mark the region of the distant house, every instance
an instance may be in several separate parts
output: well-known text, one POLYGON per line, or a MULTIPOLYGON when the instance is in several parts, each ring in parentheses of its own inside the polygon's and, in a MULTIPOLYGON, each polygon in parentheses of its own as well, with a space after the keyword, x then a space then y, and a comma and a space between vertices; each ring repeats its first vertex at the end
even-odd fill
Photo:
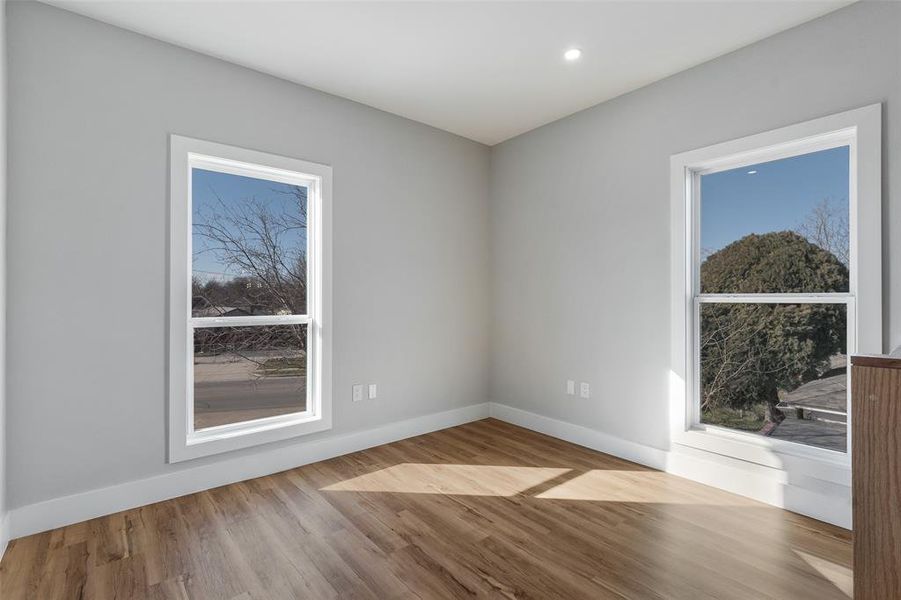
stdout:
POLYGON ((247 304, 243 306, 233 306, 210 304, 207 299, 201 296, 195 296, 192 301, 192 317, 196 318, 213 317, 234 317, 282 314, 282 312, 276 312, 262 304, 247 304))
POLYGON ((808 382, 790 392, 780 394, 780 402, 778 406, 781 409, 796 410, 798 418, 841 423, 847 422, 847 357, 843 355, 831 357, 829 370, 817 379, 808 382))
POLYGON ((192 308, 192 317, 198 318, 209 317, 231 317, 250 316, 260 313, 252 308, 250 310, 238 307, 218 306, 210 306, 203 308, 192 308))

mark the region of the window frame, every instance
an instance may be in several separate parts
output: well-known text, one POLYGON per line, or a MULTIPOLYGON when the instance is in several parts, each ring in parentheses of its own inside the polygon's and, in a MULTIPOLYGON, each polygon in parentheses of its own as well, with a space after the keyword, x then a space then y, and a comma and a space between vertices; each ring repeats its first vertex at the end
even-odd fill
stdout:
POLYGON ((168 462, 173 463, 323 431, 331 428, 331 265, 331 166, 172 134, 170 138, 170 230, 168 462), (191 312, 192 239, 192 172, 196 168, 307 187, 307 313, 303 315, 267 315, 236 317, 192 317, 191 312), (194 430, 193 381, 193 332, 195 328, 216 327, 261 326, 266 325, 307 325, 307 395, 305 411, 194 430))
POLYGON ((850 396, 849 392, 847 452, 841 452, 700 423, 700 309, 702 304, 712 302, 783 303, 831 303, 847 305, 848 339, 847 353, 880 353, 882 349, 881 215, 881 105, 878 104, 671 156, 672 261, 670 406, 671 438, 674 443, 783 470, 800 460, 813 474, 845 484, 852 454, 850 396), (764 294, 700 294, 700 217, 699 186, 702 175, 841 146, 849 146, 849 207, 850 279, 848 293, 764 294), (838 468, 823 471, 811 462, 838 468))

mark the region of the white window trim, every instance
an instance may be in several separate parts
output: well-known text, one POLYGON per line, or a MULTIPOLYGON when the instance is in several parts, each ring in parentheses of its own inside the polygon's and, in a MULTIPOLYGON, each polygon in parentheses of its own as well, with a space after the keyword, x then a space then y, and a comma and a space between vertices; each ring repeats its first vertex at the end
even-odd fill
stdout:
POLYGON ((331 215, 332 168, 325 165, 171 134, 170 139, 170 233, 168 459, 172 463, 287 439, 328 429, 332 426, 331 393, 331 215), (191 292, 189 283, 191 274, 191 170, 196 167, 281 182, 308 186, 308 258, 311 295, 308 299, 308 315, 190 318, 191 292), (307 411, 215 427, 193 432, 193 341, 190 332, 192 327, 307 323, 309 329, 307 411))
POLYGON ((851 174, 849 205, 851 279, 849 294, 772 294, 756 298, 755 302, 817 301, 846 303, 849 313, 849 353, 882 353, 881 180, 881 104, 876 104, 763 133, 671 156, 671 347, 670 402, 671 439, 673 443, 782 470, 797 466, 799 474, 848 485, 852 446, 850 436, 850 406, 848 412, 849 440, 848 452, 843 453, 698 423, 696 405, 696 321, 695 292, 698 280, 695 257, 697 252, 697 204, 693 200, 699 174, 714 172, 843 145, 850 145, 851 174))

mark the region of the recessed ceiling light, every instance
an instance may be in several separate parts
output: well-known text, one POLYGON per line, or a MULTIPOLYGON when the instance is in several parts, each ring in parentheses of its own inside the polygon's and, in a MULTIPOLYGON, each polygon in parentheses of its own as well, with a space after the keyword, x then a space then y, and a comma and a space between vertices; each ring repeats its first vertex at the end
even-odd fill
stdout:
POLYGON ((565 60, 570 61, 576 61, 581 57, 582 53, 581 49, 575 48, 571 48, 564 53, 565 60))
POLYGON ((756 170, 750 170, 746 173, 750 175, 757 174, 758 171, 756 170))

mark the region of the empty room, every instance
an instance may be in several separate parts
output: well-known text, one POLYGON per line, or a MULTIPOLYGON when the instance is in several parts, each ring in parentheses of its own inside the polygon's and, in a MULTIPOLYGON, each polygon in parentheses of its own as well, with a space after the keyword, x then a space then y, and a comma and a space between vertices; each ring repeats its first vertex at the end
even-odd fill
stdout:
POLYGON ((901 275, 901 0, 324 1, 290 0, 0 0, 0 599, 5 600, 575 599, 579 600, 901 600, 901 275))

